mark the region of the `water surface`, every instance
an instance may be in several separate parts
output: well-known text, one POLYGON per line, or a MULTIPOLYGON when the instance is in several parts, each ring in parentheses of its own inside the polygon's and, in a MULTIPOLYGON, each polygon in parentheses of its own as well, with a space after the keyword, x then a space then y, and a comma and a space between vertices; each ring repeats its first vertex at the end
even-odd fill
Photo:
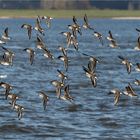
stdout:
MULTIPOLYGON (((89 79, 85 75, 82 66, 87 66, 89 58, 76 52, 72 46, 69 48, 68 55, 70 60, 67 74, 69 78, 67 82, 70 86, 71 95, 75 98, 73 104, 56 99, 55 88, 49 83, 53 80, 60 80, 57 76, 57 69, 64 71, 63 62, 57 59, 55 59, 55 62, 45 58, 40 50, 36 49, 36 32, 33 31, 32 39, 28 40, 27 34, 26 30, 20 28, 23 23, 28 23, 35 26, 35 19, 0 19, 0 32, 2 33, 5 28, 9 26, 9 35, 13 38, 4 46, 15 52, 15 56, 13 66, 8 67, 0 66, 0 74, 1 81, 9 83, 15 87, 12 92, 22 96, 16 103, 23 105, 25 108, 24 114, 22 119, 18 120, 16 112, 12 110, 7 100, 4 99, 4 95, 0 94, 0 139, 41 139, 46 139, 50 140, 57 139, 63 139, 67 140, 71 139, 82 140, 94 139, 103 140, 125 140, 123 139, 132 140, 138 140, 140 137, 140 125, 139 121, 140 111, 140 98, 131 98, 122 96, 118 105, 114 107, 114 99, 113 95, 108 95, 109 91, 114 88, 118 88, 123 91, 126 85, 130 82, 134 88, 137 94, 139 94, 139 87, 134 85, 135 78, 139 79, 140 75, 135 69, 136 63, 140 61, 140 57, 139 52, 134 50, 135 45, 136 46, 138 34, 135 30, 136 27, 140 28, 140 20, 124 20, 102 19, 89 19, 90 24, 94 26, 95 30, 103 34, 104 46, 102 46, 98 40, 93 36, 93 31, 86 30, 82 29, 82 36, 78 35, 79 45, 79 51, 96 57, 101 61, 97 66, 97 74, 98 78, 97 83, 97 87, 93 88, 89 79), (124 66, 120 62, 117 55, 121 55, 128 58, 133 64, 132 73, 128 75, 124 66), (43 110, 41 99, 38 96, 38 91, 45 90, 50 98, 49 104, 46 111, 43 110), (36 54, 34 64, 31 66, 28 59, 28 54, 22 50, 28 47, 35 48, 36 54), (120 48, 113 49, 108 46, 109 42, 105 38, 108 34, 110 29, 120 48)), ((46 25, 43 22, 42 25, 45 29, 45 35, 43 39, 46 44, 55 57, 56 58, 62 53, 58 49, 59 44, 66 47, 65 37, 58 33, 64 31, 68 31, 67 25, 72 23, 72 19, 54 19, 51 29, 47 29, 46 25)), ((82 19, 78 19, 79 23, 82 24, 82 19)), ((2 49, 1 49, 0 55, 4 54, 2 49)), ((1 88, 1 93, 4 90, 1 88)))

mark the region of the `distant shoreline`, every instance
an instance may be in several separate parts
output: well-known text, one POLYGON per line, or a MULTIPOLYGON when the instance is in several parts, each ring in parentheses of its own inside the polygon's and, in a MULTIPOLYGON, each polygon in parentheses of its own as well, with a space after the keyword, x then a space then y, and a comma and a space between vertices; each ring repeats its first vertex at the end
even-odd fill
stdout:
MULTIPOLYGON (((121 20, 140 20, 140 17, 96 17, 93 19, 108 19, 121 20)), ((0 16, 0 19, 23 19, 21 18, 25 19, 23 18, 28 19, 34 19, 38 16, 33 16, 31 17, 27 16, 23 16, 17 17, 19 16, 14 17, 10 16, 0 16)), ((59 17, 62 18, 64 17, 59 17)), ((59 19, 58 17, 57 19, 59 19)), ((67 19, 67 18, 66 17, 66 19, 67 19)))
POLYGON ((85 13, 87 14, 88 18, 104 18, 121 19, 140 19, 140 11, 138 10, 112 10, 108 9, 104 10, 95 9, 83 10, 57 10, 39 9, 34 9, 30 10, 24 9, 13 9, 15 10, 7 9, 0 9, 0 19, 13 18, 36 18, 38 15, 43 16, 51 16, 55 18, 72 18, 74 16, 78 18, 83 18, 85 13))

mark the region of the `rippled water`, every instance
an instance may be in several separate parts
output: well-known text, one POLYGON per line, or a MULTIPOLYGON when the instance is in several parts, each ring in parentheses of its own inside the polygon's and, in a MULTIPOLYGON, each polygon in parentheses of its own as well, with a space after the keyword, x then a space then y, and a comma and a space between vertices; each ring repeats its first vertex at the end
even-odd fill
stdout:
MULTIPOLYGON (((98 40, 93 37, 93 31, 86 30, 82 30, 82 36, 78 35, 79 45, 79 51, 97 57, 100 62, 97 66, 97 72, 98 78, 97 83, 97 87, 93 88, 89 79, 85 75, 82 66, 87 66, 89 58, 78 53, 71 47, 68 53, 70 59, 68 72, 67 72, 71 95, 75 98, 74 104, 56 99, 55 88, 51 85, 50 81, 59 79, 57 76, 57 69, 64 71, 63 61, 58 60, 52 61, 44 58, 41 51, 36 49, 35 40, 36 42, 36 32, 33 32, 32 39, 29 41, 25 30, 20 28, 23 23, 28 23, 34 25, 35 19, 0 19, 0 32, 2 33, 5 27, 9 27, 9 33, 12 38, 5 46, 15 52, 15 56, 13 66, 0 66, 0 75, 1 81, 9 83, 15 87, 12 92, 22 96, 16 103, 23 105, 25 108, 24 114, 22 119, 18 120, 16 112, 12 110, 7 100, 5 100, 3 94, 0 95, 0 139, 58 139, 67 139, 65 140, 74 139, 79 139, 118 140, 131 139, 138 140, 140 137, 140 98, 130 98, 123 95, 118 105, 114 107, 114 99, 113 95, 108 95, 109 91, 114 88, 118 88, 124 90, 125 86, 130 82, 134 88, 137 94, 139 94, 139 87, 133 85, 135 78, 140 79, 140 74, 135 71, 135 64, 140 61, 140 56, 139 52, 133 49, 136 45, 138 35, 134 28, 140 27, 140 20, 123 20, 101 19, 90 19, 90 24, 99 32, 103 34, 105 45, 101 46, 98 40), (124 66, 120 62, 118 55, 126 56, 133 64, 132 73, 128 75, 124 66), (41 99, 38 96, 38 91, 45 90, 50 98, 49 104, 46 111, 43 110, 41 99), (108 34, 108 30, 111 30, 119 45, 119 48, 113 49, 108 46, 109 42, 105 38, 108 34), (28 47, 34 48, 36 52, 35 60, 33 66, 29 65, 28 54, 22 50, 28 47)), ((64 37, 58 33, 68 30, 67 25, 72 23, 72 19, 54 19, 51 30, 47 28, 43 22, 42 26, 47 29, 45 31, 45 36, 43 39, 50 50, 56 58, 62 53, 58 49, 59 44, 66 47, 65 37, 64 37)), ((80 18, 78 23, 82 24, 82 20, 80 18)), ((1 50, 0 55, 4 54, 1 50)), ((1 93, 4 90, 1 88, 1 93)))

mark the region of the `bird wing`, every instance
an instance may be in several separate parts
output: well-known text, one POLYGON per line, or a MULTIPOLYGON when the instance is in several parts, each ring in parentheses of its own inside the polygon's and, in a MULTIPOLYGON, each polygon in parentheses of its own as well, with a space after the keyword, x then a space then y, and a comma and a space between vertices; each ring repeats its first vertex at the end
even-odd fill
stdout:
POLYGON ((87 73, 89 73, 89 69, 83 66, 83 70, 87 73))
POLYGON ((45 99, 43 99, 43 105, 45 111, 46 109, 47 103, 45 99))
POLYGON ((116 92, 114 95, 114 104, 115 106, 118 102, 120 98, 120 93, 121 92, 117 91, 116 92))
POLYGON ((140 50, 140 37, 139 35, 137 42, 137 46, 140 50))
POLYGON ((38 17, 36 20, 36 25, 34 25, 38 28, 40 28, 40 23, 38 17))
POLYGON ((124 60, 125 60, 125 58, 121 56, 118 56, 119 59, 124 60))
POLYGON ((113 47, 117 47, 117 44, 115 40, 113 39, 112 38, 111 42, 113 46, 113 47))
POLYGON ((133 96, 137 96, 133 88, 130 83, 129 84, 126 88, 127 92, 133 96))
POLYGON ((61 95, 61 87, 56 87, 56 94, 59 99, 61 95))
POLYGON ((87 26, 88 24, 88 19, 86 13, 84 16, 84 21, 87 26))
POLYGON ((8 26, 4 31, 4 36, 8 37, 8 26))
POLYGON ((31 35, 32 31, 31 27, 29 28, 28 29, 28 35, 29 39, 31 39, 31 35))
POLYGON ((96 60, 92 60, 94 61, 89 61, 88 65, 88 69, 91 71, 94 71, 96 66, 96 60))
POLYGON ((140 29, 136 28, 136 31, 140 32, 140 29))
POLYGON ((64 58, 64 63, 65 69, 67 72, 68 68, 68 57, 66 55, 64 58))
POLYGON ((91 79, 90 77, 93 87, 96 87, 97 85, 97 81, 94 74, 93 76, 92 74, 91 79))
POLYGON ((110 30, 108 31, 110 32, 108 32, 111 39, 114 39, 110 30))
POLYGON ((75 16, 73 16, 73 20, 74 24, 77 24, 77 20, 75 16))
POLYGON ((131 64, 128 60, 126 63, 126 66, 128 74, 132 73, 131 72, 131 64))
POLYGON ((64 90, 64 94, 65 96, 69 96, 69 85, 68 85, 66 86, 65 86, 64 90))
POLYGON ((31 50, 30 55, 30 62, 32 66, 34 60, 34 56, 35 54, 33 50, 31 50))

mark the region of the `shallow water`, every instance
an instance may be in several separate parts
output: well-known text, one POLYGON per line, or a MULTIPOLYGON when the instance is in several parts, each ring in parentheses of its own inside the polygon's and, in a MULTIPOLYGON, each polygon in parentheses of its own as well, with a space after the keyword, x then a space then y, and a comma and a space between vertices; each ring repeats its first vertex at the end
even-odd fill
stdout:
MULTIPOLYGON (((39 139, 46 139, 50 140, 55 139, 63 139, 67 140, 72 139, 79 139, 118 140, 122 140, 126 139, 131 140, 137 140, 140 136, 140 125, 139 121, 140 111, 140 98, 131 98, 122 96, 118 105, 114 107, 114 99, 113 95, 108 95, 109 91, 114 88, 118 88, 124 90, 125 86, 130 82, 134 88, 137 94, 139 94, 139 87, 134 85, 135 78, 140 79, 140 74, 134 70, 136 63, 140 61, 140 57, 139 52, 134 50, 137 40, 138 34, 135 30, 136 27, 140 28, 140 20, 124 20, 102 19, 89 19, 90 24, 99 32, 103 34, 104 46, 102 46, 98 40, 93 36, 93 31, 86 30, 82 29, 82 36, 78 35, 79 45, 79 51, 97 57, 100 62, 97 66, 97 72, 98 78, 97 83, 97 87, 93 88, 89 79, 85 75, 82 66, 87 66, 89 58, 76 52, 72 46, 69 48, 68 55, 70 60, 67 74, 69 78, 67 82, 69 83, 71 95, 75 98, 73 104, 56 99, 55 89, 51 84, 51 80, 60 80, 57 76, 57 69, 64 71, 63 62, 57 59, 55 59, 55 62, 45 58, 40 50, 36 49, 35 40, 36 42, 36 32, 33 31, 32 39, 28 40, 27 34, 26 30, 20 28, 23 23, 35 24, 35 19, 0 19, 0 32, 2 33, 5 28, 9 26, 9 35, 13 38, 4 46, 15 52, 13 66, 4 66, 0 65, 0 77, 1 81, 9 83, 14 86, 12 92, 22 96, 16 103, 23 105, 25 108, 24 114, 22 119, 18 120, 16 112, 12 110, 7 100, 4 99, 4 95, 2 93, 3 89, 0 88, 1 93, 0 96, 0 139, 39 139), (120 62, 117 55, 121 55, 128 58, 133 64, 132 72, 128 75, 124 66, 120 62), (38 91, 45 90, 50 98, 50 100, 46 111, 44 111, 41 100, 38 96, 38 91), (105 38, 108 34, 110 29, 120 48, 113 49, 108 46, 109 42, 105 38), (28 47, 34 48, 36 52, 35 60, 32 66, 30 65, 27 53, 22 50, 28 47)), ((54 19, 51 29, 47 29, 46 25, 43 22, 42 25, 45 29, 45 35, 43 39, 50 50, 56 58, 62 53, 58 49, 59 44, 66 47, 65 37, 58 33, 63 31, 67 31, 67 25, 72 23, 72 19, 54 19)), ((82 24, 82 20, 78 19, 79 23, 82 24)), ((0 54, 1 56, 3 53, 2 48, 0 54)))

